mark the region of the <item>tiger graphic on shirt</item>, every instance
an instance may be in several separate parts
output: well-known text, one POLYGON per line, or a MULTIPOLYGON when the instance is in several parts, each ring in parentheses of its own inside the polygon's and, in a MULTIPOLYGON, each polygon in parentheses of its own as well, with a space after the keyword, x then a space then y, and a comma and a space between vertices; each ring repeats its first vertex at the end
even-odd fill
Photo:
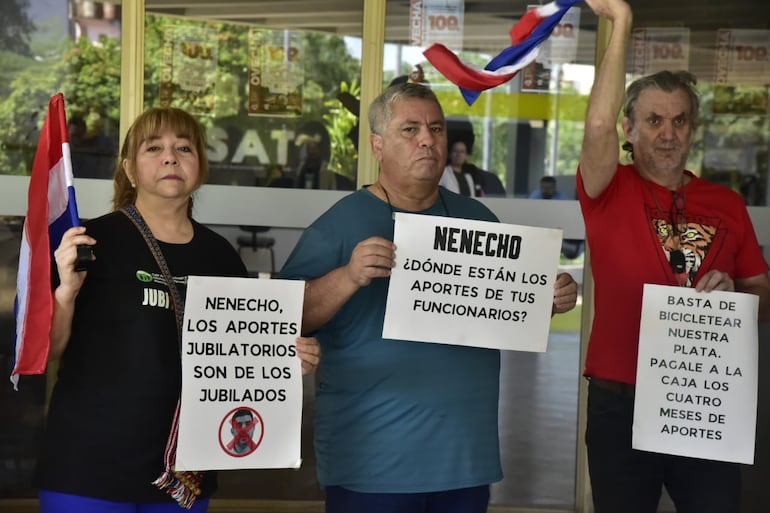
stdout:
MULTIPOLYGON (((716 226, 689 221, 678 226, 679 249, 685 254, 687 278, 686 286, 691 286, 698 271, 714 241, 717 231, 716 226)), ((676 239, 677 235, 670 222, 666 219, 653 215, 653 228, 663 249, 667 259, 670 259, 670 253, 677 248, 676 239)))

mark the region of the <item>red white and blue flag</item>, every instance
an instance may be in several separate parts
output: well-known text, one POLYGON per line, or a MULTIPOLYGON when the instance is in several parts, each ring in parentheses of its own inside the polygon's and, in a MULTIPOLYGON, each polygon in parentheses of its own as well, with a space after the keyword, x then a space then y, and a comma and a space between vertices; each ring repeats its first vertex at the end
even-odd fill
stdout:
POLYGON ((53 299, 51 287, 51 268, 53 260, 53 252, 58 246, 65 231, 80 224, 76 204, 68 132, 63 95, 59 93, 50 99, 48 113, 40 135, 29 184, 27 214, 24 224, 20 252, 15 305, 16 332, 13 369, 11 375, 11 381, 17 388, 19 375, 40 374, 45 372, 50 346, 50 335, 53 307, 53 299))
POLYGON ((511 46, 505 49, 488 63, 483 70, 462 61, 448 48, 440 44, 434 44, 423 52, 428 61, 444 76, 459 87, 468 105, 472 105, 483 91, 500 85, 512 79, 518 72, 536 59, 542 44, 550 35, 561 19, 572 6, 584 0, 556 0, 528 11, 510 30, 511 46))

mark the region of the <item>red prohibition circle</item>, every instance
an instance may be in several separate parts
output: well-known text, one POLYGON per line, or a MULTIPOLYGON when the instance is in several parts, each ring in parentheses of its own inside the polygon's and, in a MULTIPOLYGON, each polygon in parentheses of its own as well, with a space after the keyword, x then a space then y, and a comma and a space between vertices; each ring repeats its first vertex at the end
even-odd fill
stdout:
POLYGON ((239 458, 247 456, 251 454, 258 448, 262 441, 264 436, 264 423, 260 414, 252 408, 247 406, 239 406, 230 410, 223 418, 220 424, 219 431, 219 440, 220 446, 224 452, 230 456, 239 458), (234 417, 235 413, 240 411, 249 412, 252 416, 252 422, 245 426, 234 426, 234 417), (248 431, 254 427, 256 437, 248 436, 248 431), (241 447, 245 442, 246 448, 241 450, 241 447), (236 431, 233 435, 232 430, 236 431), (239 447, 238 451, 235 447, 239 447))

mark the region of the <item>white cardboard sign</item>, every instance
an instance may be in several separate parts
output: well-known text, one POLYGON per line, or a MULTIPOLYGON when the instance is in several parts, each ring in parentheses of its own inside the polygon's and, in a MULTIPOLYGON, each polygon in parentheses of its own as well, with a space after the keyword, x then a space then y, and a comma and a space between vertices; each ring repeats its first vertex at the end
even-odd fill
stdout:
POLYGON ((396 266, 391 273, 383 331, 383 338, 505 349, 542 352, 546 350, 562 236, 562 230, 531 227, 417 214, 395 213, 394 241, 396 245, 396 266))
POLYGON ((758 296, 750 294, 717 291, 700 293, 691 288, 645 284, 640 331, 632 448, 653 452, 748 464, 753 464, 757 405, 758 353, 758 296))
POLYGON ((299 468, 301 461, 300 452, 302 397, 301 363, 296 354, 296 337, 300 335, 304 289, 303 281, 190 276, 188 280, 182 343, 182 371, 183 377, 176 470, 205 470, 279 468, 299 468))

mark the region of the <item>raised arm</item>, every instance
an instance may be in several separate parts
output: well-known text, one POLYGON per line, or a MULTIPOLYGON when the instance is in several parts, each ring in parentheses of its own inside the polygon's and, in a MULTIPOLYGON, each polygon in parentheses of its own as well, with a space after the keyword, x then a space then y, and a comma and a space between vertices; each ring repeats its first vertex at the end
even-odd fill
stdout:
POLYGON ((616 172, 619 155, 619 142, 617 132, 617 120, 624 100, 626 56, 632 22, 632 14, 629 5, 623 0, 586 0, 586 2, 597 15, 606 17, 613 23, 609 42, 603 58, 597 69, 587 109, 584 136, 580 160, 580 167, 584 188, 588 196, 594 198, 600 195, 608 185, 616 172))
POLYGON ((372 237, 361 242, 357 245, 352 253, 348 264, 335 269, 325 275, 307 283, 304 299, 303 320, 303 334, 312 333, 329 321, 360 287, 369 285, 372 279, 389 276, 391 269, 395 264, 395 246, 392 242, 380 237, 372 237))

